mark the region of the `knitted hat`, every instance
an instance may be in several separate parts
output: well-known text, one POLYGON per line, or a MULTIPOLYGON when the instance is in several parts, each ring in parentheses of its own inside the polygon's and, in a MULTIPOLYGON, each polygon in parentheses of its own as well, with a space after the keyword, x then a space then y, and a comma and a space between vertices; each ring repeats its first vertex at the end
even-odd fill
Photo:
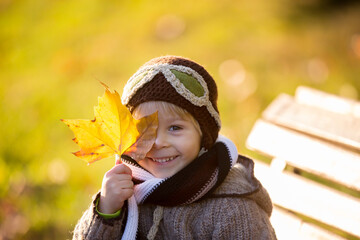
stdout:
POLYGON ((215 81, 205 69, 200 65, 186 58, 174 56, 163 56, 151 60, 144 64, 128 81, 124 88, 122 99, 122 103, 132 112, 139 104, 150 101, 163 101, 171 103, 184 109, 190 113, 199 123, 202 133, 202 146, 208 149, 214 144, 218 136, 221 125, 219 114, 217 107, 217 87, 215 81))

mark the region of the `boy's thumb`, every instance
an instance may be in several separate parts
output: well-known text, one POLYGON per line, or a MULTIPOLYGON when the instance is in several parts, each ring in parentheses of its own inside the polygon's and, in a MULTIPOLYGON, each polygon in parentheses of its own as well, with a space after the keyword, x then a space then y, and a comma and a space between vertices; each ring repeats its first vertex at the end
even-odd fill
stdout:
POLYGON ((121 164, 122 163, 121 158, 119 154, 115 154, 115 165, 121 164))

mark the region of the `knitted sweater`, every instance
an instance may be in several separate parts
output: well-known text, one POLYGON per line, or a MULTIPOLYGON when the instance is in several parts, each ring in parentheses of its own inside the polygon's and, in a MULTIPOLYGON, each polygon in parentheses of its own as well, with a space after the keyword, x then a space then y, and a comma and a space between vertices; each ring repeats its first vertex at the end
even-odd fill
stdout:
MULTIPOLYGON (((162 207, 163 211, 154 235, 155 239, 250 239, 276 239, 274 231, 269 220, 272 210, 272 204, 268 194, 257 179, 253 176, 253 169, 254 163, 249 159, 238 156, 242 160, 233 167, 224 181, 210 196, 206 198, 191 204, 172 207, 162 207)), ((74 232, 73 239, 120 239, 124 230, 127 212, 125 206, 120 216, 114 219, 104 219, 96 213, 95 206, 95 202, 99 195, 98 194, 88 210, 85 212, 75 228, 74 232)), ((149 204, 139 205, 139 223, 137 239, 146 239, 151 228, 154 227, 154 212, 159 206, 149 204)))

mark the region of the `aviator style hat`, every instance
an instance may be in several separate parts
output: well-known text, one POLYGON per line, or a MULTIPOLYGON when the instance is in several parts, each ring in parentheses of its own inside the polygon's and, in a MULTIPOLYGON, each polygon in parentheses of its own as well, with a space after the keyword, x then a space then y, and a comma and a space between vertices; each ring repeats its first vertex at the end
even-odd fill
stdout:
POLYGON ((218 136, 221 125, 219 113, 217 106, 217 87, 215 81, 205 69, 200 65, 186 58, 175 56, 165 56, 154 58, 143 65, 139 69, 128 81, 124 88, 122 99, 122 103, 132 112, 139 104, 150 101, 163 101, 171 103, 184 109, 190 113, 198 122, 203 135, 202 140, 202 146, 208 149, 214 144, 218 136))

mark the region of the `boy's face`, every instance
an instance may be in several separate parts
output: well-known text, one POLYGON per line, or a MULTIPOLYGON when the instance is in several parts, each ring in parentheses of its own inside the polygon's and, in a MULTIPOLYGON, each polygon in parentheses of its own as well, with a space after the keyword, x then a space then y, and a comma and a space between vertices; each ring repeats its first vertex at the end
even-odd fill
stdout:
POLYGON ((141 166, 147 170, 157 178, 165 178, 173 175, 185 167, 197 157, 200 150, 201 142, 201 136, 190 119, 185 119, 176 114, 170 114, 161 108, 158 109, 155 104, 149 104, 149 107, 140 111, 138 116, 143 117, 158 111, 158 116, 159 124, 157 132, 157 136, 154 145, 143 160, 137 161, 141 166))

